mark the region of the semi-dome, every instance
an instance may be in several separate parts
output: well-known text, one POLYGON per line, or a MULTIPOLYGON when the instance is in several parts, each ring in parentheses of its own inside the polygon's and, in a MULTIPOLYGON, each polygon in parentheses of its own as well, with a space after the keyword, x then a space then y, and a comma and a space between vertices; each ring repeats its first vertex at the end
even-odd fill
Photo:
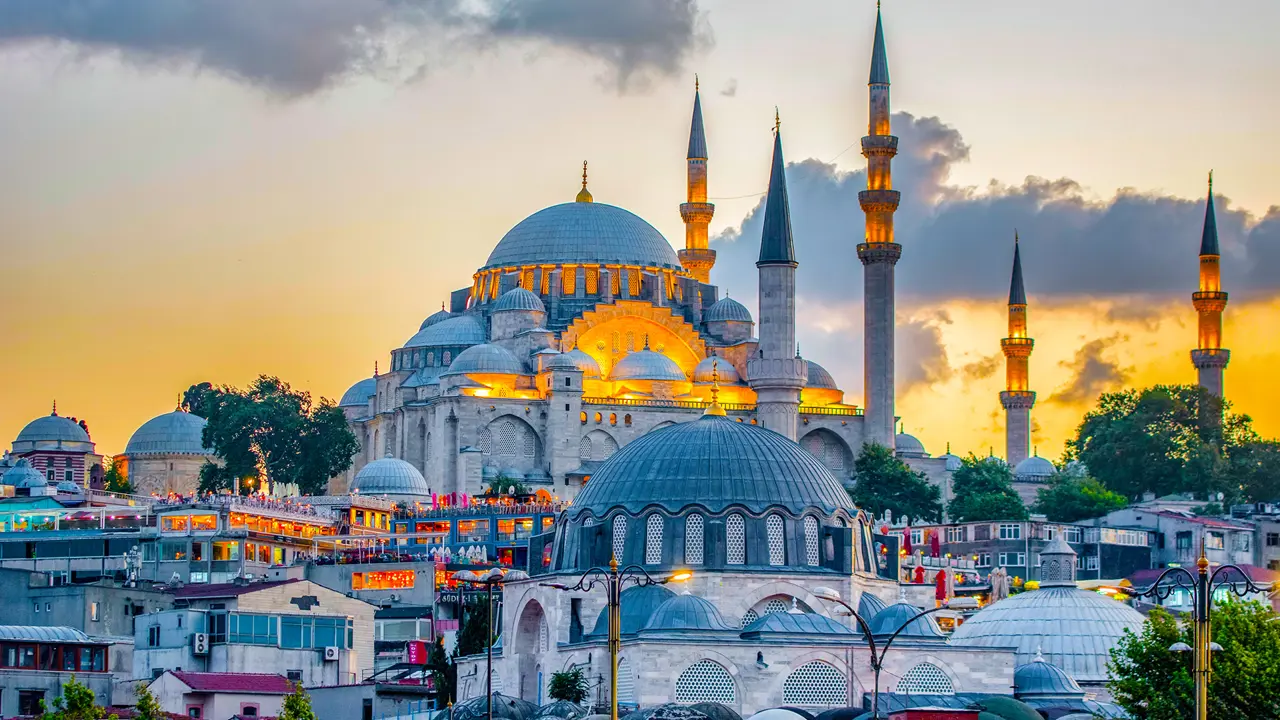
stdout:
POLYGON ((1020 481, 1042 481, 1047 479, 1055 473, 1056 469, 1050 461, 1037 455, 1033 455, 1019 462, 1013 470, 1014 478, 1020 481))
POLYGON ((465 349, 454 358, 448 370, 440 375, 443 376, 464 374, 495 374, 516 375, 525 373, 525 369, 518 359, 509 351, 501 346, 490 344, 480 344, 465 349))
POLYGON ((44 475, 34 468, 26 458, 20 458, 13 466, 0 477, 0 484, 18 487, 31 487, 46 484, 46 479, 44 475))
POLYGON ((14 453, 34 450, 37 444, 61 443, 64 447, 72 443, 81 443, 89 446, 92 442, 87 432, 77 423, 68 418, 52 414, 32 421, 23 428, 13 442, 14 453))
POLYGON ((834 379, 827 370, 817 363, 811 360, 805 360, 808 368, 806 388, 829 389, 838 389, 834 379))
POLYGON ((921 640, 946 638, 931 615, 911 620, 920 613, 921 609, 904 601, 889 606, 875 615, 868 622, 872 634, 877 640, 886 639, 898 631, 898 637, 921 640), (899 630, 905 625, 905 629, 899 630))
POLYGON ((726 296, 713 304, 705 310, 703 317, 705 322, 753 322, 751 315, 745 306, 731 298, 726 296))
POLYGON ((846 491, 821 461, 784 436, 760 426, 736 422, 724 416, 705 415, 695 420, 654 430, 625 445, 599 467, 568 509, 571 520, 589 512, 598 518, 619 507, 635 514, 648 507, 659 507, 675 513, 694 506, 714 514, 737 506, 755 514, 771 508, 783 508, 797 515, 816 508, 828 516, 841 508, 851 514, 857 512, 846 491))
POLYGON ((765 634, 806 635, 831 635, 844 636, 855 635, 850 628, 828 617, 819 614, 794 611, 769 613, 747 625, 741 632, 743 636, 752 636, 765 634))
MULTIPOLYGON (((621 593, 620 600, 621 613, 620 620, 620 630, 622 635, 634 635, 646 626, 653 614, 666 602, 677 595, 670 589, 660 585, 629 587, 621 593)), ((601 609, 594 627, 588 637, 608 637, 608 607, 601 609)))
POLYGON ((492 312, 523 311, 545 312, 545 306, 539 297, 532 292, 523 288, 517 287, 502 294, 492 307, 492 312))
POLYGON ((688 593, 670 598, 655 610, 643 629, 643 633, 668 633, 736 631, 735 627, 726 621, 716 606, 704 598, 688 593))
POLYGON ((660 353, 646 349, 631 353, 618 362, 611 371, 609 379, 613 381, 634 380, 665 381, 684 381, 688 379, 679 366, 670 358, 660 353))
POLYGON ((865 620, 869 622, 877 614, 888 607, 882 599, 870 592, 864 591, 860 594, 857 612, 865 620))
POLYGON ((572 370, 581 371, 586 378, 601 378, 601 369, 598 363, 593 357, 579 349, 575 348, 567 352, 563 353, 549 361, 547 367, 554 370, 572 370))
POLYGON ((486 339, 484 330, 472 314, 451 317, 427 327, 416 334, 405 343, 404 348, 466 346, 482 344, 486 339))
POLYGON ((212 455, 213 451, 203 446, 202 433, 207 421, 203 418, 180 410, 176 410, 148 420, 133 433, 126 446, 125 454, 212 455))
POLYGON ((350 387, 342 396, 339 403, 339 407, 362 407, 367 406, 370 397, 374 396, 377 392, 377 383, 376 378, 370 377, 359 381, 350 387))
POLYGON ((653 226, 631 212, 615 206, 596 202, 573 202, 548 207, 526 218, 508 231, 489 256, 484 268, 555 264, 616 264, 684 270, 671 245, 653 226))
POLYGON ((351 491, 369 495, 389 495, 422 496, 429 495, 430 491, 422 474, 411 463, 395 458, 387 457, 366 464, 356 475, 351 486, 351 491))
POLYGON ((908 457, 928 457, 922 442, 912 435, 905 433, 898 433, 895 437, 895 450, 898 455, 908 457))
POLYGON ((420 326, 420 331, 439 323, 452 317, 453 315, 442 307, 440 310, 427 317, 420 326))
POLYGON ((727 359, 711 356, 701 361, 695 366, 693 377, 693 383, 711 383, 715 380, 722 384, 734 384, 740 382, 740 376, 732 364, 727 359))
POLYGON ((1074 679, 1059 667, 1044 660, 1043 655, 1037 654, 1035 661, 1016 667, 1014 675, 1015 696, 1021 699, 1031 698, 1054 699, 1082 699, 1086 694, 1074 679))

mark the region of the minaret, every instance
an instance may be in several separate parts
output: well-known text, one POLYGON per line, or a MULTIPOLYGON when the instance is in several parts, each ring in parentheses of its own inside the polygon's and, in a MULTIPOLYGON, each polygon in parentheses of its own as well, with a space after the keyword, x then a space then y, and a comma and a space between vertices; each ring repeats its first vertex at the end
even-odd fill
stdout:
POLYGON ((1006 390, 1000 393, 1000 401, 1006 412, 1006 460, 1012 468, 1028 457, 1030 438, 1030 412, 1035 403, 1036 393, 1029 390, 1029 358, 1034 346, 1034 340, 1027 336, 1027 304, 1020 258, 1020 244, 1015 230, 1015 249, 1008 305, 1008 337, 1001 340, 1001 348, 1006 360, 1006 390))
POLYGON ((750 385, 757 394, 757 413, 760 424, 795 441, 798 435, 800 394, 807 379, 807 363, 797 356, 795 338, 795 271, 797 267, 790 221, 779 120, 775 117, 775 138, 770 179, 758 262, 759 286, 759 340, 757 356, 748 360, 747 371, 750 385))
POLYGON ((698 82, 695 76, 695 97, 687 157, 687 202, 680 205, 680 213, 686 227, 686 247, 678 252, 682 266, 702 283, 708 283, 710 270, 715 265, 716 252, 708 247, 708 227, 714 213, 714 205, 707 202, 707 149, 703 123, 698 82))
POLYGON ((867 158, 867 190, 859 192, 859 201, 866 218, 864 242, 858 245, 857 254, 864 267, 864 440, 894 448, 895 411, 894 407, 895 265, 901 254, 901 246, 894 242, 893 218, 900 201, 900 192, 892 190, 891 163, 897 151, 898 138, 890 134, 890 80, 880 10, 878 6, 869 84, 869 120, 868 135, 862 138, 863 155, 867 158))
POLYGON ((1230 359, 1230 351, 1222 348, 1222 315, 1228 300, 1228 293, 1221 291, 1220 270, 1220 255, 1212 190, 1212 171, 1209 176, 1209 186, 1201 244, 1199 254, 1199 290, 1193 294, 1193 304, 1199 316, 1197 349, 1191 351, 1192 363, 1198 371, 1198 382, 1201 387, 1219 397, 1224 397, 1224 371, 1230 359))

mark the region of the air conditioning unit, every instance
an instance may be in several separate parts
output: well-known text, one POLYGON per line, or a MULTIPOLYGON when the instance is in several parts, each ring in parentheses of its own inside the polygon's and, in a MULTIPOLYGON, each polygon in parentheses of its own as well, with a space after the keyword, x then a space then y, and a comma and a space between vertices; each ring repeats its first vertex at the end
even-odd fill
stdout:
POLYGON ((209 653, 209 635, 206 633, 192 633, 192 653, 196 656, 207 656, 209 653))
POLYGON ((339 660, 339 656, 340 648, 333 646, 323 647, 323 659, 327 662, 339 660))

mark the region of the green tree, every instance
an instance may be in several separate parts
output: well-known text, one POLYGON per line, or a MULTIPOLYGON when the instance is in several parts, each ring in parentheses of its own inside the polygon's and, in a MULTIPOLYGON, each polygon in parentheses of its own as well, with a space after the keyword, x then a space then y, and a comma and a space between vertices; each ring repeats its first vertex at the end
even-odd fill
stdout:
POLYGON ((282 710, 278 716, 278 720, 319 720, 312 707, 310 698, 300 683, 294 685, 294 691, 284 699, 282 710))
POLYGON ((1012 473, 1004 462, 995 458, 978 458, 970 454, 953 474, 952 481, 953 498, 948 507, 948 514, 952 522, 969 522, 993 520, 1025 520, 1028 516, 1027 510, 1012 484, 1012 473))
POLYGON ((489 635, 489 615, 485 599, 473 599, 466 602, 462 608, 461 625, 457 638, 457 656, 475 655, 485 652, 487 648, 486 639, 489 635))
POLYGON ((108 712, 97 704, 93 690, 78 682, 73 675, 62 687, 60 696, 51 704, 40 701, 41 714, 38 720, 102 720, 108 718, 115 720, 117 716, 108 712))
POLYGON ((109 492, 128 494, 132 494, 136 492, 135 487, 129 482, 125 473, 118 463, 112 458, 103 478, 104 488, 109 492))
POLYGON ((930 483, 924 473, 914 471, 887 448, 877 443, 865 443, 854 465, 854 486, 848 493, 856 505, 879 517, 887 510, 891 510, 896 518, 906 517, 915 520, 940 522, 942 517, 941 489, 930 483))
POLYGON ((135 687, 136 704, 133 720, 165 720, 166 716, 155 697, 150 691, 147 682, 140 682, 135 687))
POLYGON ((504 494, 515 495, 520 495, 527 494, 527 488, 519 481, 508 476, 501 474, 488 484, 488 490, 491 494, 498 495, 504 494))
POLYGON ((1266 502, 1280 500, 1280 442, 1259 440, 1242 446, 1231 452, 1228 462, 1228 475, 1247 499, 1256 502, 1266 502))
POLYGON ((430 652, 427 665, 439 702, 443 704, 454 700, 456 695, 456 666, 445 651, 443 637, 438 637, 430 652))
POLYGON ((587 698, 589 690, 587 679, 581 668, 575 667, 573 669, 555 672, 551 675, 548 692, 549 696, 555 700, 561 700, 576 703, 581 703, 587 698))
POLYGON ((1128 502, 1124 496, 1106 489, 1097 479, 1089 477, 1076 477, 1060 471, 1052 477, 1046 487, 1038 489, 1036 502, 1033 507, 1034 512, 1046 515, 1052 522, 1074 522, 1082 519, 1098 517, 1127 506, 1128 502))
MULTIPOLYGON (((1208 716, 1211 720, 1280 719, 1280 626, 1275 612, 1259 604, 1230 601, 1215 606, 1212 621, 1212 638, 1224 649, 1214 653, 1210 686, 1208 716)), ((1167 649, 1176 642, 1192 643, 1192 627, 1160 609, 1151 612, 1140 633, 1127 632, 1111 652, 1109 688, 1115 700, 1135 720, 1181 720, 1194 716, 1194 683, 1191 671, 1191 653, 1172 653, 1167 649)))

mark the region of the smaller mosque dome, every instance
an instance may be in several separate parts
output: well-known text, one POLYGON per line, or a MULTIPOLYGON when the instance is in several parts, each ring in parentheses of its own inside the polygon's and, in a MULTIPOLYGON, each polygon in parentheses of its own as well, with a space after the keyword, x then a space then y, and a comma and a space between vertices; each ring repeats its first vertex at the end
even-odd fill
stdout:
MULTIPOLYGON (((620 598, 621 615, 620 620, 620 631, 623 636, 634 635, 644 628, 657 610, 669 600, 677 596, 669 588, 659 585, 630 587, 622 592, 620 598)), ((594 627, 588 637, 607 637, 609 625, 608 607, 601 609, 594 627)))
POLYGON ((895 436, 895 449, 898 455, 913 458, 922 458, 928 456, 923 444, 915 436, 905 433, 900 433, 895 436))
POLYGON ((1033 455, 1019 462, 1013 471, 1015 480, 1027 482, 1042 482, 1052 476, 1057 470, 1050 461, 1037 455, 1033 455))
MULTIPOLYGON (((903 601, 889 606, 869 621, 872 634, 876 639, 887 638, 895 633, 906 623, 921 612, 920 608, 903 601)), ((899 637, 922 639, 942 639, 946 638, 931 615, 912 620, 908 626, 899 633, 899 637)))
POLYGON ((42 486, 46 484, 45 476, 35 469, 26 458, 20 458, 0 479, 0 484, 26 488, 42 486))
POLYGON ((863 619, 868 621, 881 611, 887 607, 883 600, 872 593, 864 591, 859 598, 858 613, 863 619))
POLYGON ((83 488, 74 482, 68 481, 62 481, 57 484, 56 488, 59 493, 68 494, 83 494, 83 488))
POLYGON ((352 492, 373 495, 413 495, 422 496, 429 495, 430 491, 422 474, 411 463, 395 458, 387 457, 367 464, 356 474, 351 487, 352 492))
POLYGON ((207 423, 204 418, 180 410, 176 410, 151 419, 138 428, 129 439, 125 451, 126 455, 145 454, 206 455, 212 455, 213 451, 203 446, 202 432, 207 423))
POLYGON ((834 379, 827 370, 817 363, 811 360, 806 360, 808 372, 806 387, 810 388, 827 389, 838 389, 834 379))
POLYGON ((350 387, 343 395, 339 403, 339 407, 363 407, 367 405, 369 398, 377 393, 376 387, 377 383, 376 378, 370 377, 359 381, 350 387))
POLYGON ((447 372, 442 373, 441 377, 462 374, 525 374, 525 369, 518 359, 509 351, 501 346, 489 344, 482 344, 470 347, 463 351, 454 359, 447 372))
POLYGON ((963 463, 962 458, 948 452, 939 457, 945 461, 945 468, 947 471, 954 472, 960 469, 963 463))
POLYGON ((655 610, 644 627, 642 632, 733 631, 737 629, 726 621, 718 609, 712 603, 701 597, 687 593, 668 599, 655 610))
POLYGON ((440 310, 427 317, 420 326, 420 331, 437 324, 452 317, 452 314, 442 307, 440 310))
POLYGON ((735 384, 740 382, 740 376, 732 364, 724 358, 712 356, 701 361, 695 366, 693 377, 693 383, 713 383, 713 369, 718 378, 718 382, 722 384, 735 384))
POLYGON ((703 317, 705 322, 753 322, 751 315, 745 306, 730 297, 726 296, 713 304, 705 310, 703 317))
POLYGON ((598 378, 602 375, 600 365, 593 357, 579 349, 575 348, 552 359, 548 362, 547 369, 568 370, 575 370, 583 372, 585 378, 598 378))
POLYGON ((88 444, 92 442, 87 432, 77 423, 68 418, 52 414, 32 421, 23 428, 15 439, 13 445, 14 452, 23 452, 34 449, 37 443, 79 443, 88 444))
POLYGON ((1015 696, 1020 699, 1032 698, 1055 699, 1084 698, 1085 693, 1076 681, 1062 669, 1051 663, 1046 662, 1039 652, 1034 661, 1017 667, 1014 674, 1015 696))
POLYGON ((742 629, 742 635, 749 635, 769 633, 796 635, 800 634, 813 635, 850 635, 855 634, 851 629, 828 617, 814 613, 794 611, 787 612, 773 612, 759 618, 742 629))
POLYGON ((482 344, 487 341, 484 331, 473 315, 462 315, 451 317, 431 325, 420 331, 404 344, 404 348, 465 346, 482 344))
POLYGON ((646 349, 629 354, 614 366, 609 379, 614 381, 629 380, 674 381, 686 381, 687 377, 677 364, 671 359, 660 353, 646 349))
POLYGON ((517 287, 502 294, 492 307, 492 312, 521 311, 545 312, 545 306, 539 297, 532 292, 523 288, 517 287))

